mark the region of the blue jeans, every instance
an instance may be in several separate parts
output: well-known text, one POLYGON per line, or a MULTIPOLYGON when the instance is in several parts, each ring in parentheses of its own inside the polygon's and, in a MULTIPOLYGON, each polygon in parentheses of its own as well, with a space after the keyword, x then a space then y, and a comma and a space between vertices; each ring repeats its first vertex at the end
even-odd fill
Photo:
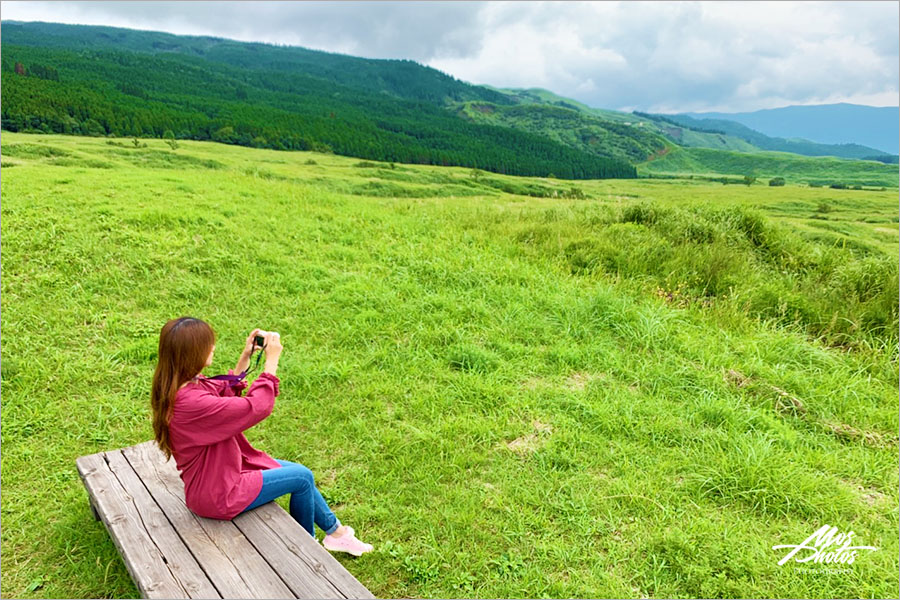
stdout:
POLYGON ((328 506, 321 494, 315 486, 314 477, 310 469, 301 464, 283 460, 275 459, 282 467, 262 470, 263 480, 262 487, 257 497, 243 512, 250 510, 288 493, 292 494, 289 505, 291 515, 311 536, 315 538, 314 522, 327 534, 331 534, 340 526, 340 522, 328 506))

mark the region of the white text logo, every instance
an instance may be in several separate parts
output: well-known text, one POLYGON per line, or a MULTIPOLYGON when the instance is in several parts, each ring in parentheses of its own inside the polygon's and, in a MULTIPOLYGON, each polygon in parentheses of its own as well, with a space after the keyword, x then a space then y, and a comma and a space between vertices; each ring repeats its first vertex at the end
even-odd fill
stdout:
POLYGON ((813 562, 818 563, 843 563, 850 564, 854 562, 858 551, 863 550, 873 551, 878 548, 871 546, 852 546, 854 532, 842 533, 835 527, 824 525, 810 536, 802 543, 798 545, 779 545, 773 546, 773 550, 788 548, 792 550, 777 563, 781 566, 792 558, 799 563, 813 562), (800 552, 807 554, 801 558, 793 558, 800 552))

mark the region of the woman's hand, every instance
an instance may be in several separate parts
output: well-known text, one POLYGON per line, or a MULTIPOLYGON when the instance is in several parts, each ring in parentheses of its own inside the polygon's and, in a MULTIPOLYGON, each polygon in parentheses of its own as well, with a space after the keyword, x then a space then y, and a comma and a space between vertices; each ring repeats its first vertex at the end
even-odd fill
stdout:
POLYGON ((279 360, 283 347, 280 340, 280 334, 276 332, 267 332, 264 336, 266 340, 265 352, 266 358, 265 368, 263 372, 267 372, 275 376, 279 360))
POLYGON ((248 357, 252 355, 253 351, 257 349, 258 347, 255 342, 255 337, 258 335, 263 335, 267 333, 258 328, 252 331, 249 335, 246 340, 244 349, 242 355, 248 357))
POLYGON ((245 346, 241 354, 238 362, 234 370, 235 373, 240 373, 248 368, 250 358, 253 352, 257 347, 255 343, 255 337, 258 335, 263 335, 267 333, 257 328, 252 331, 246 339, 245 346))
POLYGON ((276 332, 265 332, 264 336, 266 341, 265 352, 267 360, 272 359, 277 359, 280 355, 283 349, 280 339, 280 334, 276 332))

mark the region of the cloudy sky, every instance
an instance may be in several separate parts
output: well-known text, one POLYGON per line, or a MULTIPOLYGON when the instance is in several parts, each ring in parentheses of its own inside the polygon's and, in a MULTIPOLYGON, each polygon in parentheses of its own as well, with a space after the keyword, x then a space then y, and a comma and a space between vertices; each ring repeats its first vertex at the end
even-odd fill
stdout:
POLYGON ((795 104, 846 102, 884 106, 898 106, 900 11, 897 2, 270 2, 6 2, 0 3, 2 20, 32 20, 107 25, 294 45, 373 58, 408 58, 469 82, 504 87, 542 87, 594 107, 662 112, 705 111, 737 112, 795 104))

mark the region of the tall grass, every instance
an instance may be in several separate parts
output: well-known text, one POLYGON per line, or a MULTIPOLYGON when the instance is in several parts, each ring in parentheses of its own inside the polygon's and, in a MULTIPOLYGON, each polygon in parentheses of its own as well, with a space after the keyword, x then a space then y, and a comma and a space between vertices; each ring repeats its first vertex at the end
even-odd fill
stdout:
POLYGON ((515 235, 524 245, 564 257, 574 274, 624 278, 641 284, 642 288, 680 306, 696 302, 706 308, 715 302, 718 311, 729 310, 786 325, 794 325, 826 344, 851 349, 876 348, 895 357, 898 337, 898 267, 897 258, 866 246, 848 249, 830 244, 810 242, 784 225, 771 223, 760 210, 739 205, 721 207, 702 204, 670 206, 644 200, 617 207, 587 205, 579 208, 569 219, 548 223, 538 215, 521 218, 515 235))

